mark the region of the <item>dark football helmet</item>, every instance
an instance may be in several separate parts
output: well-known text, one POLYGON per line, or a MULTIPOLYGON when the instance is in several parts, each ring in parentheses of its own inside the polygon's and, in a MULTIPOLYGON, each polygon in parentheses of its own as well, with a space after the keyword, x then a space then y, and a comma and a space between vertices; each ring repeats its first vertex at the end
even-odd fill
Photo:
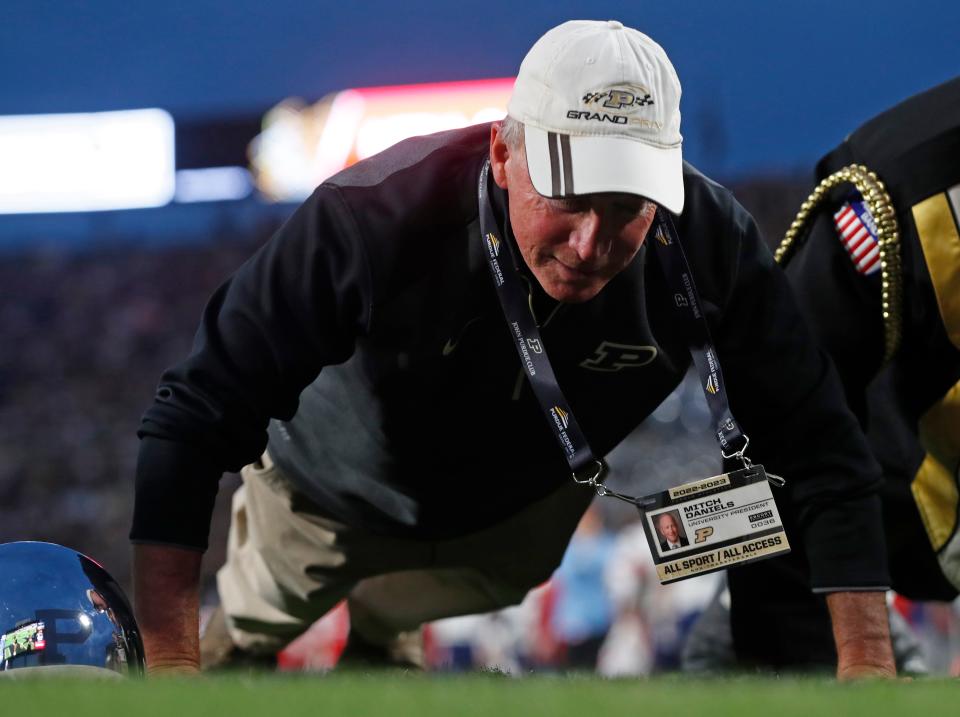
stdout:
POLYGON ((41 542, 15 542, 0 545, 0 673, 19 669, 59 667, 66 671, 109 671, 129 676, 141 676, 144 671, 144 649, 131 607, 119 585, 98 563, 84 555, 60 545, 41 542))

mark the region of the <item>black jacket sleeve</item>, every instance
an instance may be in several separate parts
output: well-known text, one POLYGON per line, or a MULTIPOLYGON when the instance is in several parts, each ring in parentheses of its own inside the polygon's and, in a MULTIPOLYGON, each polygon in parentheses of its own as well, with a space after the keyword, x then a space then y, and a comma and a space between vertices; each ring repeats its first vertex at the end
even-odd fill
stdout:
POLYGON ((800 315, 785 278, 762 241, 752 217, 733 198, 725 238, 737 247, 732 283, 716 300, 722 303, 721 319, 712 327, 728 388, 733 413, 751 439, 749 457, 787 480, 787 487, 774 490, 778 504, 798 530, 788 538, 801 541, 809 562, 811 586, 816 591, 882 588, 889 584, 879 499, 880 470, 854 417, 843 401, 843 389, 830 361, 812 337, 800 315))
POLYGON ((223 471, 236 471, 259 457, 267 443, 266 428, 271 416, 288 421, 296 412, 300 393, 326 365, 342 362, 352 354, 356 338, 366 331, 370 318, 371 295, 369 267, 357 226, 337 188, 325 185, 317 189, 275 236, 216 291, 205 308, 190 356, 163 374, 154 401, 144 416, 138 434, 141 439, 131 540, 138 542, 155 542, 205 549, 218 481, 223 471))

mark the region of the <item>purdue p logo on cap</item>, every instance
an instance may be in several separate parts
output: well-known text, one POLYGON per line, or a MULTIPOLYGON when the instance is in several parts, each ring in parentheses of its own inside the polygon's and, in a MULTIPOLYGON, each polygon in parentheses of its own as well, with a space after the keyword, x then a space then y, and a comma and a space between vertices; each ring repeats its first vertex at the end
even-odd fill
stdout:
POLYGON ((586 103, 602 102, 602 107, 614 109, 623 109, 636 105, 641 106, 654 104, 651 94, 646 88, 639 87, 632 91, 625 89, 612 89, 605 91, 587 93, 582 99, 586 103))

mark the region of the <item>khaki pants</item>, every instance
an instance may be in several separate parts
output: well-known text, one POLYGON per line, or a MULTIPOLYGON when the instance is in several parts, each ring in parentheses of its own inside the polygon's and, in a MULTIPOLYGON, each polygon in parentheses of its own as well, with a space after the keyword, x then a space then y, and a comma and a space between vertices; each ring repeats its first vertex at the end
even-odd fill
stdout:
MULTIPOLYGON (((352 628, 369 642, 386 646, 400 634, 417 628, 425 622, 446 617, 490 611, 519 603, 528 591, 548 579, 559 564, 569 540, 594 493, 572 482, 503 522, 464 537, 439 541, 421 541, 379 536, 319 516, 309 500, 295 493, 266 453, 261 463, 246 466, 242 472, 243 484, 234 495, 226 565, 218 573, 218 587, 232 641, 241 648, 255 652, 277 652, 343 599, 347 598, 352 628)), ((509 490, 509 486, 491 484, 490 490, 509 490)))

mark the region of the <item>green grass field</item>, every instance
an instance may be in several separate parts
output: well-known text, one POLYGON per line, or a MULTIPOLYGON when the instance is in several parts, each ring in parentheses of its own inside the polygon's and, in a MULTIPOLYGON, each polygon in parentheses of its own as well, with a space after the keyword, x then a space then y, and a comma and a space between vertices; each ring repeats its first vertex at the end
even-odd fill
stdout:
POLYGON ((302 715, 413 717, 505 717, 509 715, 598 717, 614 714, 647 715, 651 717, 711 717, 763 715, 769 717, 856 715, 879 717, 887 715, 956 714, 960 683, 944 680, 843 685, 824 678, 782 679, 735 678, 707 680, 677 676, 647 680, 601 680, 591 677, 532 676, 518 679, 494 675, 448 676, 387 673, 381 674, 333 674, 326 676, 205 677, 191 680, 173 679, 141 681, 87 681, 52 678, 0 681, 5 713, 27 715, 178 717, 195 714, 240 716, 287 717, 302 715))

